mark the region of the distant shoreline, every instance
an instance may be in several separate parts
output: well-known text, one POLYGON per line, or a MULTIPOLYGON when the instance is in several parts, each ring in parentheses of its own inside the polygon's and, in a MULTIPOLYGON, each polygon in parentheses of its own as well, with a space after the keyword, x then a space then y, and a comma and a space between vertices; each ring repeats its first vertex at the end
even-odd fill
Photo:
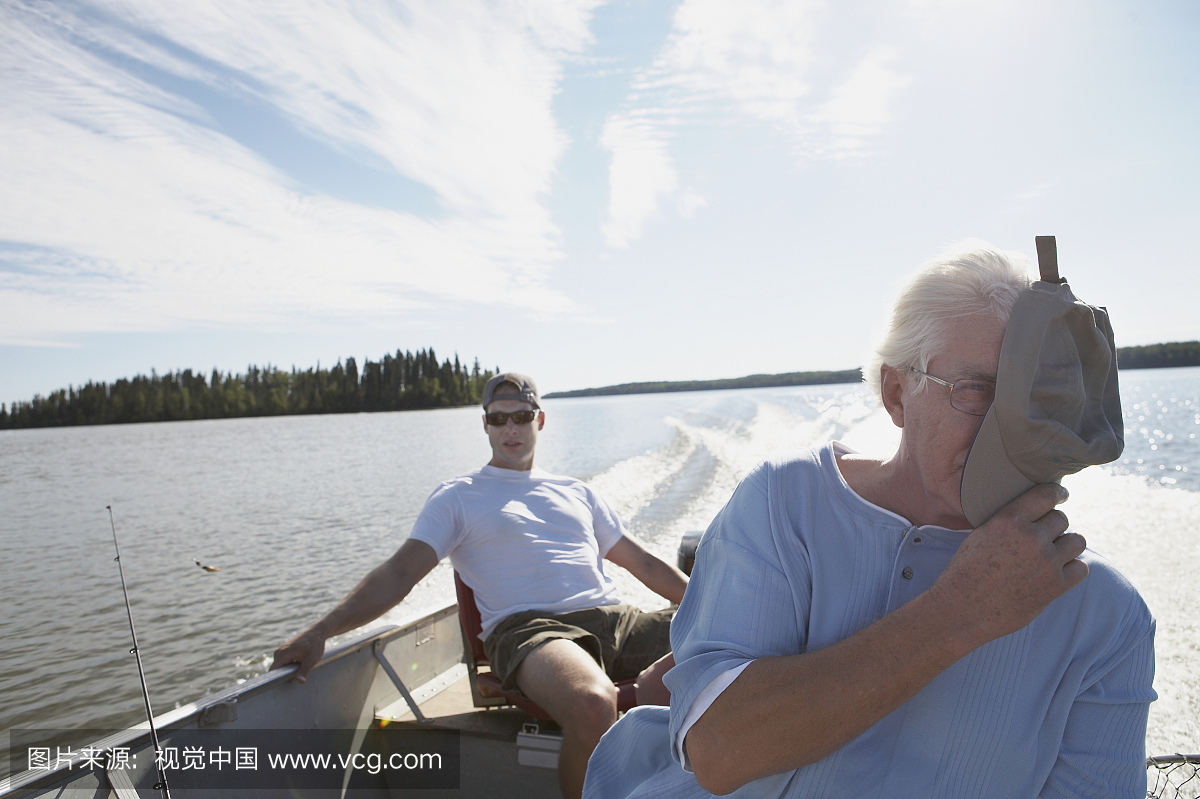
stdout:
MULTIPOLYGON (((475 405, 480 401, 483 386, 496 371, 480 369, 478 360, 469 368, 457 358, 439 363, 432 348, 415 352, 398 351, 375 362, 365 360, 361 374, 353 357, 330 368, 284 371, 269 365, 264 368, 250 366, 244 375, 214 371, 210 379, 189 370, 116 380, 113 384, 91 382, 7 406, 0 402, 0 430, 12 429, 246 417, 411 410, 475 405)), ((737 378, 709 380, 636 382, 544 394, 547 399, 730 389, 787 387, 856 383, 862 380, 862 368, 836 371, 814 371, 751 375, 737 378)), ((1118 363, 1121 370, 1200 366, 1200 340, 1118 348, 1118 363)))
POLYGON ((644 382, 620 384, 611 386, 548 393, 543 395, 545 399, 634 394, 750 388, 756 388, 835 384, 861 382, 863 373, 859 367, 851 370, 800 372, 773 374, 758 374, 737 378, 710 380, 644 382))
MULTIPOLYGON (((750 388, 760 388, 853 383, 862 381, 862 368, 848 370, 796 372, 773 374, 758 374, 737 378, 709 380, 640 382, 549 393, 543 395, 546 399, 712 390, 750 388)), ((1200 340, 1118 348, 1118 367, 1122 370, 1200 366, 1200 340)))
POLYGON ((1152 345, 1123 347, 1117 349, 1118 369, 1164 368, 1194 366, 1200 366, 1200 341, 1187 341, 1156 344, 1152 345))

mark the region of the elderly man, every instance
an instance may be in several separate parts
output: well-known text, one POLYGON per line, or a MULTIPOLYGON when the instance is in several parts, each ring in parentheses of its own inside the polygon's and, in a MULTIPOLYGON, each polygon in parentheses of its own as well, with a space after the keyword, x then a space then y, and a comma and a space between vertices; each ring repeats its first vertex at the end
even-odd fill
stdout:
POLYGON ((639 700, 643 700, 643 684, 668 668, 670 610, 645 613, 621 603, 616 587, 603 571, 602 558, 623 567, 654 591, 676 604, 682 599, 688 578, 630 539, 620 518, 589 486, 573 478, 556 476, 534 467, 536 440, 546 421, 535 383, 525 375, 504 372, 488 381, 483 394, 484 424, 493 458, 483 468, 443 483, 430 495, 407 541, 327 615, 276 650, 272 668, 298 662, 297 681, 302 682, 321 657, 326 638, 364 625, 396 605, 446 555, 477 597, 490 665, 506 691, 518 690, 545 709, 563 728, 558 777, 565 797, 580 795, 587 761, 598 740, 617 718, 617 696, 611 680, 639 676, 639 700))
MULTIPOLYGON (((1137 593, 1109 563, 1091 552, 1057 507, 1068 493, 1054 482, 1025 481, 1017 498, 985 496, 986 516, 972 524, 960 494, 963 471, 993 398, 1001 362, 1020 357, 1006 339, 1006 325, 1019 297, 1035 289, 1086 321, 1094 345, 1100 310, 1070 303, 1068 287, 1031 282, 1013 256, 985 247, 951 254, 925 266, 900 295, 887 337, 868 373, 892 421, 902 430, 899 448, 887 461, 858 456, 838 443, 763 464, 745 479, 703 537, 687 596, 675 618, 672 639, 677 666, 664 678, 672 693, 671 709, 634 709, 605 736, 590 763, 585 796, 693 797, 714 794, 763 797, 1141 797, 1145 794, 1144 735, 1153 671, 1153 619, 1137 593)), ((975 493, 992 494, 1001 480, 988 478, 975 493)), ((1075 374, 1069 360, 1039 367, 1075 374)))

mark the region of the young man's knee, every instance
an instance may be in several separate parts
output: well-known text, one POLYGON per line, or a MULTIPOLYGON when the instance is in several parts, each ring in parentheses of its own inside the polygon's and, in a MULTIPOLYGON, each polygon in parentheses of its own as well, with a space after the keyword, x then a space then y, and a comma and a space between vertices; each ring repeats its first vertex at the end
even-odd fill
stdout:
POLYGON ((595 683, 579 687, 571 703, 570 719, 569 723, 592 732, 597 737, 602 734, 615 722, 617 715, 617 688, 611 683, 595 683))

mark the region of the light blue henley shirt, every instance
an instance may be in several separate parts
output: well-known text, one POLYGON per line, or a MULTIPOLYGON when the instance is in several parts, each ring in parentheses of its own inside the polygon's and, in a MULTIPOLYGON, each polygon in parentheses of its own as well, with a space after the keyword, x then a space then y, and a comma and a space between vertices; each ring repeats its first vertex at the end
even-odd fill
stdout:
MULTIPOLYGON (((827 758, 799 769, 754 781, 731 795, 738 797, 1125 797, 1145 797, 1144 742, 1148 705, 1152 700, 1154 620, 1137 592, 1110 563, 1089 550, 1082 557, 1091 570, 1085 581, 1054 602, 1025 628, 981 647, 939 675, 916 696, 827 758)), ((671 708, 643 707, 630 712, 605 735, 589 763, 585 797, 708 797, 676 760, 672 743, 694 699, 720 674, 759 657, 789 655, 820 649, 853 635, 930 588, 970 532, 910 524, 901 517, 863 500, 844 481, 835 463, 835 445, 763 464, 744 480, 703 537, 690 585, 671 629, 677 665, 664 679, 672 694, 671 708)))

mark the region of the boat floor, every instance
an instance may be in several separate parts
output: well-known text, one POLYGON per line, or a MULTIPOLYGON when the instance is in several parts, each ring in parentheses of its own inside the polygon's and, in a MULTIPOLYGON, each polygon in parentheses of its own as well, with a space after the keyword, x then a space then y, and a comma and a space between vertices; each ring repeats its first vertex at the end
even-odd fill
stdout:
POLYGON ((393 791, 394 796, 415 799, 426 797, 560 797, 557 769, 523 765, 518 762, 517 736, 531 723, 539 725, 541 732, 555 734, 559 731, 553 722, 538 722, 516 707, 477 708, 473 706, 468 675, 464 676, 419 706, 427 722, 418 722, 402 700, 381 710, 376 717, 389 724, 417 730, 441 729, 458 731, 460 738, 460 787, 456 789, 423 789, 405 788, 393 791))

